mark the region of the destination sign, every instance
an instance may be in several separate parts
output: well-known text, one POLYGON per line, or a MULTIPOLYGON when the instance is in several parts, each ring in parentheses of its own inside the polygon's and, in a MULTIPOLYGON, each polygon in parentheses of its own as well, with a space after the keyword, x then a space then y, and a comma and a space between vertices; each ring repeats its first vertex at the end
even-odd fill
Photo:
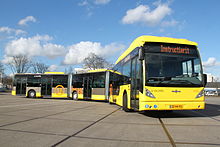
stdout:
POLYGON ((157 53, 170 54, 181 55, 198 56, 198 54, 196 46, 190 45, 179 44, 165 43, 155 43, 151 42, 153 43, 147 43, 144 45, 144 49, 145 53, 157 53))
POLYGON ((174 47, 166 46, 162 45, 160 46, 161 48, 161 52, 174 53, 186 54, 190 54, 190 49, 188 48, 174 47))

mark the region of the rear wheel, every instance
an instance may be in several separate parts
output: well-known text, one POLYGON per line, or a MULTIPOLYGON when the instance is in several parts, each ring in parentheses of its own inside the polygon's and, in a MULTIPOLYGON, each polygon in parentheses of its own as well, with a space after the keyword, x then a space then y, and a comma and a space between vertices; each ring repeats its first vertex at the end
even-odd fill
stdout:
POLYGON ((127 108, 127 102, 128 104, 127 99, 127 93, 125 92, 123 96, 123 104, 122 109, 126 112, 130 112, 131 110, 127 108))
POLYGON ((30 90, 28 93, 28 97, 31 98, 35 98, 36 96, 36 92, 34 90, 30 90))
POLYGON ((72 98, 74 100, 78 100, 78 95, 76 91, 74 93, 73 91, 72 98))

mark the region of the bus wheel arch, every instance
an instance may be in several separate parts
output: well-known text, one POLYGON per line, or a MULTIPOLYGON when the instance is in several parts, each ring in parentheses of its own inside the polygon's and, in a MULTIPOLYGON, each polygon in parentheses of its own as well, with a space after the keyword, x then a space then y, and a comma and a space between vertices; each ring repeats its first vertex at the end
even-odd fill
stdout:
POLYGON ((31 88, 28 92, 28 96, 26 97, 31 98, 36 98, 36 91, 32 89, 31 88))
POLYGON ((123 93, 122 108, 125 112, 130 112, 131 111, 128 107, 128 98, 127 93, 125 90, 123 93))
POLYGON ((78 100, 78 95, 77 91, 73 91, 72 96, 73 101, 74 100, 78 100))

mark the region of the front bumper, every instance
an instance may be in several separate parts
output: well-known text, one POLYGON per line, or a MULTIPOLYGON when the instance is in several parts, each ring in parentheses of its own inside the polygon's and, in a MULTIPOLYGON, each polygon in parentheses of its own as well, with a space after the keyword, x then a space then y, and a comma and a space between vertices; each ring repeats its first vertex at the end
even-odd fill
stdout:
POLYGON ((205 107, 205 102, 141 102, 139 109, 140 111, 149 110, 191 110, 204 109, 205 107))

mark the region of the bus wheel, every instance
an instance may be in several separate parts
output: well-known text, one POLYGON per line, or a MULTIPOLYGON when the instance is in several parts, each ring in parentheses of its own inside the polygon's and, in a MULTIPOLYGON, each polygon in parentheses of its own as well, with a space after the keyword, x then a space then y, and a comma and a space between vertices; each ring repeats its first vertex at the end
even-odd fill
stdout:
POLYGON ((73 91, 72 98, 74 100, 78 100, 78 95, 76 91, 74 93, 73 91))
POLYGON ((123 104, 122 109, 126 112, 130 112, 130 109, 127 108, 127 93, 124 93, 123 98, 123 104))
POLYGON ((31 98, 35 98, 36 96, 36 92, 34 90, 30 90, 28 93, 28 97, 31 98))

